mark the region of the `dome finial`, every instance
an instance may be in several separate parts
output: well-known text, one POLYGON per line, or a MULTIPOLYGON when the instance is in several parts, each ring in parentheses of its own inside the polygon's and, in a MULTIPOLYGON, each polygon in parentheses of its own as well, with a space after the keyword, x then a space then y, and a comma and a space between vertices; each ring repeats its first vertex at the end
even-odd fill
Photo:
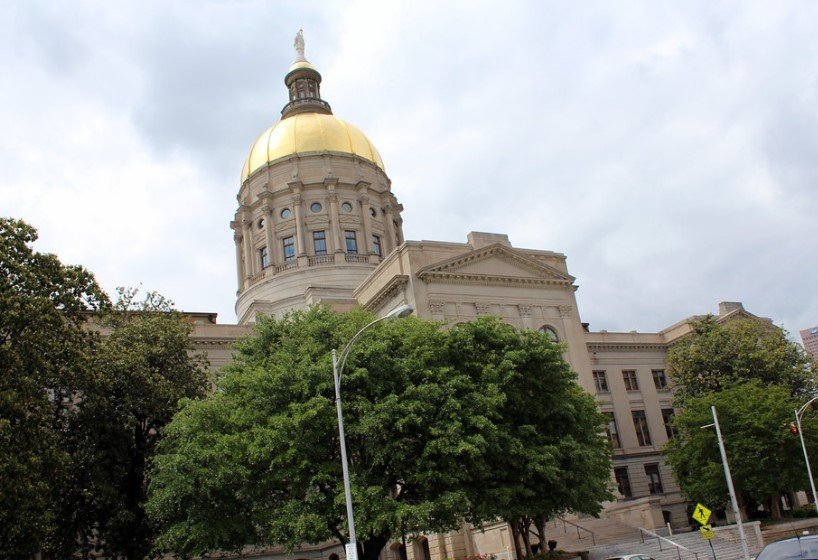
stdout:
POLYGON ((296 62, 306 61, 305 54, 305 43, 303 35, 303 29, 299 29, 295 37, 294 42, 294 47, 297 55, 296 58, 296 62))

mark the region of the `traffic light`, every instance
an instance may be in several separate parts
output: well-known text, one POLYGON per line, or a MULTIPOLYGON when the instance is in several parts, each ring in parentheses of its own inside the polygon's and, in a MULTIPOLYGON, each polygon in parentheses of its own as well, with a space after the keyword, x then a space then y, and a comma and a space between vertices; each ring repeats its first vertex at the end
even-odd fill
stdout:
POLYGON ((789 425, 789 429, 790 433, 794 436, 798 435, 799 431, 796 423, 792 421, 789 425))

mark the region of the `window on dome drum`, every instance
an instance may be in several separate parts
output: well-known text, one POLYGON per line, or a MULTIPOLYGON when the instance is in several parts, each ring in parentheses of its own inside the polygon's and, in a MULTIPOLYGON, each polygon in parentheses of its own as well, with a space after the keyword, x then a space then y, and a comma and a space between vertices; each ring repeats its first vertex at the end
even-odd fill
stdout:
POLYGON ((322 231, 313 231, 313 237, 314 255, 327 255, 325 231, 321 230, 322 231))
POLYGON ((605 413, 608 418, 608 423, 606 428, 606 432, 608 437, 611 442, 613 449, 620 449, 621 445, 616 422, 615 417, 613 412, 607 412, 605 413))
POLYGON ((382 256, 381 239, 380 236, 376 235, 373 235, 372 238, 373 247, 376 255, 380 257, 382 256))
POLYGON ((552 342, 559 342, 559 337, 555 329, 548 325, 544 325, 538 330, 542 333, 549 337, 552 342))
POLYGON ((344 202, 341 207, 344 212, 351 212, 353 208, 352 204, 348 202, 344 202))
POLYGON ((603 369, 600 371, 593 371, 593 377, 596 390, 597 393, 605 393, 609 392, 606 373, 603 369))
POLYGON ((672 424, 672 420, 674 415, 674 409, 670 408, 661 410, 665 428, 668 439, 671 439, 674 435, 672 424))
POLYGON ((668 382, 665 370, 661 369, 652 369, 652 374, 655 386, 657 390, 666 390, 668 387, 668 382))
POLYGON ((280 215, 282 219, 286 219, 290 218, 291 214, 291 210, 289 208, 285 208, 281 210, 280 215))
POLYGON ((258 220, 257 225, 258 229, 263 229, 265 222, 264 218, 263 217, 258 220))
POLYGON ((659 470, 659 465, 655 463, 653 464, 646 464, 644 467, 646 476, 648 480, 648 489, 650 494, 662 494, 664 493, 659 470))
POLYGON ((346 249, 347 253, 358 253, 357 239, 356 235, 356 231, 352 230, 345 230, 344 234, 345 238, 346 249))
POLYGON ((639 389, 637 375, 635 370, 622 370, 623 379, 626 390, 631 391, 638 391, 639 389))
POLYGON ((321 204, 317 202, 313 202, 310 206, 310 210, 314 213, 318 213, 322 210, 322 206, 321 204))
POLYGON ((259 249, 259 256, 262 270, 270 265, 269 261, 268 248, 265 246, 259 249))
POLYGON ((652 445, 652 442, 648 425, 645 412, 644 410, 636 410, 631 412, 639 446, 643 447, 652 445))
POLYGON ((295 257, 294 236, 289 236, 282 239, 282 243, 283 247, 284 261, 293 261, 295 257))
POLYGON ((617 484, 618 490, 621 495, 626 498, 630 498, 633 496, 629 479, 628 467, 618 467, 614 469, 615 480, 617 484))
POLYGON ((377 212, 374 207, 370 207, 369 211, 371 216, 374 218, 375 217, 377 217, 377 212))

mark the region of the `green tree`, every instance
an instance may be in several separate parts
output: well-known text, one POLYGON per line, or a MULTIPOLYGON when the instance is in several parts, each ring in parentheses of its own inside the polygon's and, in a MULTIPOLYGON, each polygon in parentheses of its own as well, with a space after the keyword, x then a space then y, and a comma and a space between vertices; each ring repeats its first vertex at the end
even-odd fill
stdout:
POLYGON ((99 310, 107 304, 107 298, 90 273, 81 267, 64 265, 53 255, 36 252, 32 247, 37 238, 36 230, 25 222, 8 218, 0 218, 0 558, 25 558, 40 550, 52 532, 56 521, 53 505, 69 472, 69 456, 61 445, 74 410, 71 404, 89 370, 90 357, 96 339, 95 334, 84 328, 89 310, 99 310))
POLYGON ((815 364, 799 345, 789 340, 786 331, 760 319, 742 318, 721 322, 712 316, 708 316, 692 324, 693 332, 682 339, 669 350, 667 358, 668 372, 676 384, 675 396, 677 405, 683 407, 688 398, 719 391, 730 386, 755 379, 766 385, 774 384, 788 387, 793 396, 809 394, 815 390, 815 364))
POLYGON ((520 550, 518 538, 514 539, 518 557, 532 556, 531 541, 532 533, 542 543, 546 542, 545 525, 549 518, 569 512, 597 515, 601 510, 601 501, 613 499, 608 487, 611 464, 610 444, 604 434, 605 417, 598 412, 595 400, 576 384, 576 377, 563 357, 564 346, 553 343, 548 337, 535 330, 519 331, 493 316, 454 327, 449 333, 450 358, 457 369, 467 372, 483 386, 496 386, 505 397, 499 411, 499 429, 487 456, 486 478, 475 482, 474 487, 479 493, 473 502, 486 510, 479 518, 500 517, 509 523, 516 535, 522 538, 525 550, 520 550))
MULTIPOLYGON (((793 411, 815 392, 815 365, 800 346, 789 340, 785 331, 759 319, 741 318, 723 322, 709 316, 693 323, 693 330, 669 350, 667 359, 668 371, 676 386, 674 406, 682 410, 675 418, 676 434, 667 447, 668 459, 683 490, 692 499, 717 505, 729 500, 715 437, 712 431, 700 430, 701 426, 712 422, 711 405, 717 408, 736 489, 744 507, 754 502, 765 503, 775 516, 780 516, 779 499, 781 492, 803 488, 807 485, 798 438, 793 438, 786 428, 794 418, 793 411), (760 456, 766 457, 764 462, 757 461, 760 456)), ((804 434, 816 434, 815 429, 810 426, 804 434)), ((804 421, 809 425, 811 418, 808 414, 804 421)))
MULTIPOLYGON (((722 390, 687 399, 687 406, 676 415, 674 421, 674 436, 667 445, 666 455, 680 485, 691 500, 718 507, 728 507, 729 499, 721 458, 714 429, 700 429, 712 421, 711 406, 716 406, 735 489, 744 509, 751 503, 762 503, 776 517, 780 517, 779 498, 782 493, 802 489, 809 485, 799 439, 789 432, 789 423, 794 420, 793 411, 799 407, 802 401, 792 396, 789 388, 781 385, 763 385, 757 379, 722 390)), ((810 411, 803 416, 804 436, 818 434, 818 417, 810 411)), ((810 437, 814 454, 817 450, 814 437, 810 437)))
POLYGON ((69 556, 78 553, 87 558, 96 546, 109 558, 142 559, 151 552, 156 528, 145 518, 144 507, 147 485, 146 470, 162 431, 177 410, 181 399, 202 397, 207 389, 205 362, 202 357, 192 352, 190 339, 191 325, 180 313, 173 310, 172 303, 155 293, 148 293, 144 301, 135 301, 136 290, 120 290, 120 299, 113 312, 99 317, 99 326, 105 334, 92 358, 92 374, 88 377, 67 431, 65 445, 71 457, 70 477, 59 502, 59 522, 53 552, 60 556, 69 556))
MULTIPOLYGON (((568 463, 568 444, 561 447, 553 441, 561 426, 572 434, 583 431, 568 424, 591 421, 587 430, 597 432, 595 410, 589 417, 567 405, 545 410, 559 399, 552 390, 569 399, 579 394, 559 356, 550 346, 548 359, 537 359, 529 342, 550 345, 539 333, 519 333, 497 322, 481 320, 473 332, 462 326, 444 332, 438 325, 410 318, 378 325, 355 345, 347 363, 342 385, 357 533, 363 559, 374 560, 389 539, 427 531, 444 531, 458 527, 463 519, 476 523, 502 516, 500 493, 484 487, 506 482, 507 474, 494 471, 510 465, 494 455, 523 444, 521 440, 531 434, 529 474, 538 468, 552 471, 533 482, 540 496, 569 491, 559 488, 555 471, 568 463), (547 437, 540 440, 533 431, 546 424, 526 425, 503 418, 512 407, 553 416, 547 437), (522 366, 556 383, 524 384, 522 366), (469 337, 506 337, 496 344, 469 348, 469 337), (538 464, 532 457, 541 443, 545 446, 538 464), (560 362, 559 371, 549 371, 554 359, 560 362), (518 433, 506 434, 512 424, 520 426, 518 433), (479 352, 494 352, 481 363, 479 352)), ((245 545, 283 544, 293 548, 304 542, 317 542, 335 538, 346 543, 346 520, 330 358, 331 348, 341 348, 372 316, 360 311, 339 315, 322 307, 281 319, 261 318, 254 335, 240 344, 238 356, 207 400, 189 401, 169 425, 154 464, 147 511, 163 526, 159 546, 187 556, 220 549, 237 549, 245 545)), ((577 405, 584 412, 586 401, 578 398, 577 405)))

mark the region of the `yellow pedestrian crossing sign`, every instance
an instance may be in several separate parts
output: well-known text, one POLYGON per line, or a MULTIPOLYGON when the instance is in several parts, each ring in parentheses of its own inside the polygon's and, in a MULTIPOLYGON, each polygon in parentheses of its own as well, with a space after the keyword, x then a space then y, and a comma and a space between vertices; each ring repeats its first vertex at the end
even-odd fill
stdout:
POLYGON ((693 519, 702 525, 706 525, 711 515, 711 510, 698 502, 692 515, 693 519))
POLYGON ((713 530, 711 525, 707 524, 703 524, 700 528, 700 533, 703 539, 708 540, 713 539, 715 534, 713 530))

